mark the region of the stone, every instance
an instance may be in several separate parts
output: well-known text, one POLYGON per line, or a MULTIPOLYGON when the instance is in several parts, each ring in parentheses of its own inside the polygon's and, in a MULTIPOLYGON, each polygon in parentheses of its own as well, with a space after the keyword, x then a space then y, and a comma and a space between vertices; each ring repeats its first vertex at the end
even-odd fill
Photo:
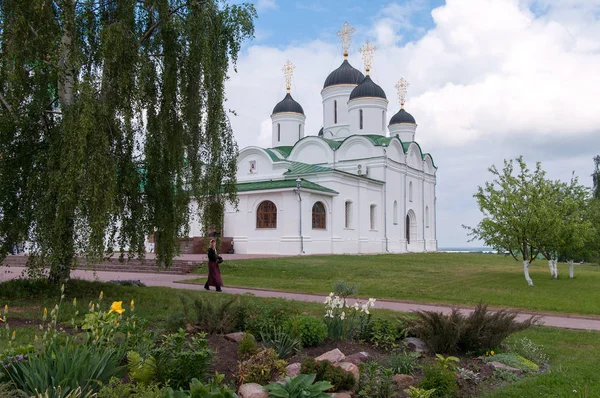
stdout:
POLYGON ((243 338, 245 334, 244 332, 237 332, 235 333, 231 333, 224 336, 227 340, 238 343, 240 343, 243 338))
POLYGON ((353 363, 355 365, 359 367, 360 363, 368 361, 370 357, 369 353, 365 352, 359 352, 345 357, 344 361, 347 362, 353 363))
POLYGON ((512 367, 501 363, 499 362, 490 362, 487 364, 491 366, 495 369, 502 369, 517 373, 522 373, 522 370, 517 368, 512 367))
POLYGON ((268 398, 269 394, 260 384, 254 383, 248 383, 246 384, 242 384, 238 390, 238 394, 239 398, 268 398))
POLYGON ((410 337, 411 338, 406 338, 402 341, 410 351, 414 351, 420 353, 425 352, 429 351, 428 350, 424 342, 418 338, 410 337))
POLYGON ((331 393, 328 395, 334 398, 352 398, 352 394, 349 392, 345 391, 340 391, 342 392, 333 393, 331 393))
POLYGON ((402 374, 398 374, 393 376, 393 378, 392 378, 398 389, 398 390, 402 391, 410 386, 414 385, 415 381, 413 376, 402 374))
POLYGON ((359 380, 359 370, 358 366, 352 363, 348 362, 339 362, 334 364, 334 366, 339 367, 343 369, 348 372, 352 373, 357 381, 359 380))
POLYGON ((335 363, 340 362, 344 360, 345 356, 340 350, 336 348, 336 349, 330 351, 323 354, 315 359, 315 360, 320 361, 326 360, 332 363, 335 363))
POLYGON ((286 367, 286 376, 289 377, 294 377, 300 375, 301 365, 300 363, 292 363, 286 367))

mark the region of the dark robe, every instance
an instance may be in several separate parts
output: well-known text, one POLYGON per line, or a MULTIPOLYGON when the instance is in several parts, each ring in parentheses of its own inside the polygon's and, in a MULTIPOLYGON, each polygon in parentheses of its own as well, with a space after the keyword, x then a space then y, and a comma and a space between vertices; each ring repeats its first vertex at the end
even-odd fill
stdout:
POLYGON ((209 248, 207 252, 208 256, 208 280, 206 284, 208 286, 212 286, 219 287, 223 286, 222 280, 219 267, 217 261, 217 257, 218 257, 216 252, 213 248, 209 248))

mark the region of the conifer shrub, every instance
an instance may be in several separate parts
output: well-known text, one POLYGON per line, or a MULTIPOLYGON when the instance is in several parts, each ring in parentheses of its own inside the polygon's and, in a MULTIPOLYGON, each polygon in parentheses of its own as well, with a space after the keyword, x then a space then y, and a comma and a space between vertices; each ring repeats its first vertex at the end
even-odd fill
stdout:
POLYGON ((334 366, 331 362, 325 360, 323 361, 317 361, 313 358, 307 357, 301 362, 301 374, 316 374, 316 381, 329 381, 333 386, 332 391, 352 390, 356 384, 356 380, 353 374, 339 367, 334 366))
POLYGON ((255 339, 253 335, 249 333, 245 333, 242 339, 239 344, 237 349, 238 355, 241 360, 246 360, 248 359, 257 353, 259 349, 255 339))
POLYGON ((452 370, 445 368, 439 364, 434 364, 423 367, 423 371, 424 377, 419 384, 419 388, 426 390, 435 390, 431 396, 433 398, 456 398, 458 391, 457 379, 455 374, 452 370))

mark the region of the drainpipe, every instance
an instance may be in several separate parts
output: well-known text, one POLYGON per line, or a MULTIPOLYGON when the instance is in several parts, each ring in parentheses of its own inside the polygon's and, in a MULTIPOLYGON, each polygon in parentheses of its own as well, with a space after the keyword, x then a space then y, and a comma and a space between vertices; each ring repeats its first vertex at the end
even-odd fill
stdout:
POLYGON ((385 161, 384 166, 384 180, 383 178, 384 184, 384 230, 385 248, 385 252, 389 252, 388 240, 387 229, 387 185, 386 178, 387 172, 386 174, 387 168, 387 154, 386 145, 383 145, 384 157, 385 161))
POLYGON ((422 227, 423 231, 424 249, 425 253, 427 250, 427 242, 425 234, 426 230, 425 223, 425 206, 424 191, 425 177, 423 174, 422 185, 422 217, 423 223, 422 221, 423 226, 422 227))
POLYGON ((303 240, 302 227, 302 200, 300 191, 301 183, 301 179, 297 177, 296 184, 296 189, 293 191, 297 194, 299 203, 299 224, 300 246, 300 254, 304 254, 303 240))

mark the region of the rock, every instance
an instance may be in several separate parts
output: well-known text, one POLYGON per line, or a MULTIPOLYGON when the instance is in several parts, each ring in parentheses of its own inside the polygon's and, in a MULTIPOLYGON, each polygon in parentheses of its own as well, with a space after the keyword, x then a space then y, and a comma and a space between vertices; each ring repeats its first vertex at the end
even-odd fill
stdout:
POLYGON ((320 361, 326 360, 332 363, 335 363, 340 362, 344 360, 345 356, 340 350, 336 348, 336 349, 330 351, 323 354, 315 359, 315 360, 320 361))
POLYGON ((491 366, 495 369, 502 369, 510 371, 517 373, 522 373, 522 370, 517 368, 512 367, 501 363, 499 362, 490 362, 487 364, 491 366))
POLYGON ((428 350, 424 342, 421 340, 417 338, 412 337, 410 338, 405 338, 405 339, 401 341, 406 345, 407 349, 420 353, 423 352, 427 352, 428 350))
POLYGON ((359 370, 358 366, 352 363, 348 362, 339 362, 334 364, 334 366, 342 368, 342 369, 353 374, 357 382, 358 382, 359 378, 359 370))
POLYGON ((249 383, 247 384, 242 384, 238 390, 238 394, 239 398, 268 398, 269 394, 261 385, 254 383, 249 383))
POLYGON ((402 374, 398 374, 393 376, 393 378, 392 378, 398 389, 398 390, 402 391, 410 386, 414 385, 415 381, 413 376, 402 374))
POLYGON ((301 366, 301 364, 299 363, 292 363, 286 367, 286 376, 290 377, 294 377, 300 374, 301 366))
POLYGON ((331 393, 328 395, 334 398, 352 398, 352 396, 350 392, 345 391, 340 391, 342 392, 333 393, 331 393))
POLYGON ((240 343, 243 338, 245 334, 244 332, 237 332, 235 333, 231 333, 224 336, 227 340, 238 343, 240 343))
POLYGON ((347 362, 353 363, 355 365, 359 367, 360 363, 368 361, 370 357, 369 353, 365 352, 359 352, 345 357, 344 361, 347 362))

